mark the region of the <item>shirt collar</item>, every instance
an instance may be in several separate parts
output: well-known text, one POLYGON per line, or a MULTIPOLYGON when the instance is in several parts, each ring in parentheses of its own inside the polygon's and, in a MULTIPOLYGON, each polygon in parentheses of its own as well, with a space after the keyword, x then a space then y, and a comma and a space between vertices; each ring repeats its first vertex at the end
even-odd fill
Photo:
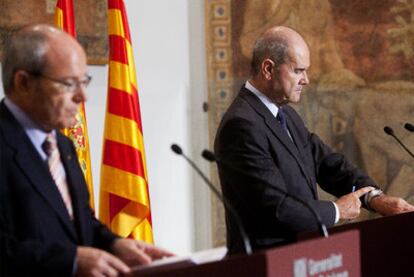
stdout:
POLYGON ((263 104, 267 107, 274 117, 276 117, 278 113, 279 109, 279 107, 274 103, 265 95, 256 88, 248 81, 246 81, 245 88, 252 92, 255 95, 260 99, 263 104))

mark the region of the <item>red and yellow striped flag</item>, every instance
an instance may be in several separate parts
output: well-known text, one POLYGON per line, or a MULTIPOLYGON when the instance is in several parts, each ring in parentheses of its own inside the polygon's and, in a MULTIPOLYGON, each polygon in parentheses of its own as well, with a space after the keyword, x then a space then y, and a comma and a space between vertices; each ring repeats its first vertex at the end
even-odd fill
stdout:
MULTIPOLYGON (((89 140, 87 128, 85 110, 84 104, 83 102, 76 117, 77 121, 73 127, 63 129, 62 132, 72 140, 76 148, 78 159, 86 180, 90 196, 90 204, 93 209, 94 207, 94 199, 92 177, 89 146, 89 140)), ((55 25, 72 36, 76 38, 75 22, 74 17, 73 0, 58 0, 56 5, 55 16, 55 25)))
POLYGON ((112 231, 123 237, 128 237, 153 243, 148 184, 139 101, 131 40, 126 12, 123 0, 108 0, 108 29, 110 54, 108 84, 107 107, 105 122, 103 154, 101 172, 100 215, 101 221, 108 225, 112 231))

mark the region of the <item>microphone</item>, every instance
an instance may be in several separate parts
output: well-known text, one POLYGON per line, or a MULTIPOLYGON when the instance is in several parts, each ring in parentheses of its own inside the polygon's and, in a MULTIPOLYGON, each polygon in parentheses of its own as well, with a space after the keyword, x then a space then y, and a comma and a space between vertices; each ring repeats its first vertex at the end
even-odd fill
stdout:
POLYGON ((238 227, 243 240, 245 251, 247 255, 252 255, 252 249, 250 241, 241 220, 237 212, 231 204, 216 188, 202 172, 199 168, 188 156, 184 154, 180 146, 176 144, 172 144, 171 147, 172 151, 178 155, 181 155, 190 165, 194 169, 207 185, 210 189, 223 204, 226 209, 228 210, 235 220, 238 227))
MULTIPOLYGON (((320 235, 324 237, 329 237, 327 229, 325 225, 322 221, 319 215, 313 207, 307 202, 300 198, 290 194, 286 191, 270 184, 269 182, 265 181, 264 183, 266 187, 270 188, 290 198, 308 208, 314 216, 318 224, 318 228, 320 235)), ((205 148, 202 152, 202 157, 206 159, 207 161, 219 163, 223 164, 229 167, 237 172, 241 174, 246 175, 246 173, 239 169, 235 167, 231 164, 223 161, 215 156, 215 154, 210 151, 206 149, 205 148)))
POLYGON ((405 129, 411 132, 414 132, 414 125, 413 125, 409 123, 405 123, 404 128, 405 126, 405 129))
MULTIPOLYGON (((388 135, 392 136, 403 148, 413 159, 414 157, 414 155, 402 142, 395 134, 393 129, 391 127, 387 126, 384 127, 384 132, 388 135)), ((408 124, 412 126, 411 124, 407 123, 406 125, 405 123, 405 127, 408 131, 407 124, 408 124)))

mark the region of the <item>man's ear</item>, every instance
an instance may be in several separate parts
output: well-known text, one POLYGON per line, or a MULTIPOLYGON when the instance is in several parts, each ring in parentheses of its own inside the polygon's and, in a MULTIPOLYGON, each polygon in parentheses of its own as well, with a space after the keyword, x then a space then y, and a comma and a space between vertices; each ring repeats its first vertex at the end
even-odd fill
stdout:
POLYGON ((14 91, 25 92, 29 91, 31 86, 32 86, 33 79, 26 71, 22 70, 17 70, 14 75, 13 82, 14 91))
POLYGON ((261 70, 262 74, 266 80, 270 80, 272 77, 275 64, 271 59, 264 59, 261 65, 261 70))

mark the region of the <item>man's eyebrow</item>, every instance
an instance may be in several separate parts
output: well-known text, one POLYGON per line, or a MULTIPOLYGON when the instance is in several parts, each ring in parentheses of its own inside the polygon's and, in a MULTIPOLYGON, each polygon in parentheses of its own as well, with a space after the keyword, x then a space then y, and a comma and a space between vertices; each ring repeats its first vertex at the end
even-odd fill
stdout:
POLYGON ((308 69, 312 66, 310 64, 307 68, 306 66, 304 67, 294 67, 295 70, 299 70, 303 71, 306 70, 310 70, 308 69))

